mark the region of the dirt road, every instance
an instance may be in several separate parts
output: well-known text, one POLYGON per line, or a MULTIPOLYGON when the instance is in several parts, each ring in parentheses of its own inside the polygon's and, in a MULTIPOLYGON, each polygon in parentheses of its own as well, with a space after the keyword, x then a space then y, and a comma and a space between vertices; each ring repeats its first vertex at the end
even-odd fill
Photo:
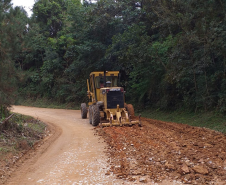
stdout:
POLYGON ((73 185, 80 184, 123 184, 122 180, 117 179, 111 175, 105 175, 109 167, 107 161, 108 159, 105 154, 104 151, 106 144, 101 141, 99 137, 94 135, 93 127, 89 124, 87 119, 83 120, 80 115, 80 111, 72 110, 49 109, 28 107, 18 106, 14 106, 12 111, 15 112, 35 117, 50 125, 51 133, 44 141, 43 144, 38 147, 35 152, 31 153, 27 160, 12 174, 12 178, 6 184, 16 184, 14 185, 23 184, 23 185, 30 184, 46 184, 51 185, 58 184, 62 185, 73 184, 73 185))
POLYGON ((98 134, 104 137, 109 146, 108 151, 110 157, 111 165, 110 174, 112 172, 120 178, 132 181, 141 181, 149 183, 153 181, 158 183, 166 179, 170 180, 175 183, 196 184, 207 184, 226 185, 226 137, 224 134, 203 128, 193 127, 188 125, 175 123, 169 123, 150 119, 142 118, 143 127, 134 126, 132 127, 114 127, 110 128, 96 129, 98 134))
POLYGON ((18 168, 12 173, 12 177, 6 184, 36 184, 44 184, 51 185, 56 184, 65 185, 88 184, 86 185, 97 184, 156 184, 173 185, 186 183, 187 184, 226 184, 226 136, 221 133, 202 128, 193 127, 181 124, 164 122, 143 118, 142 117, 143 127, 134 126, 132 127, 118 127, 94 128, 89 124, 87 119, 80 119, 80 111, 70 110, 49 109, 15 106, 13 111, 35 117, 47 123, 51 132, 49 136, 45 138, 42 144, 35 146, 35 150, 25 155, 28 159, 22 161, 18 168))

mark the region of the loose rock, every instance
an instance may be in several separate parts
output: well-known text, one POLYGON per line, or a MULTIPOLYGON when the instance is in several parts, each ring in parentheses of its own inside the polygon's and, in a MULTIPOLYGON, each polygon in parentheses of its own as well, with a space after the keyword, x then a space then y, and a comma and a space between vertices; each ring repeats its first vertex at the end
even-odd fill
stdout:
POLYGON ((141 178, 140 177, 139 182, 146 183, 147 183, 147 179, 145 178, 141 178))
POLYGON ((198 166, 194 166, 193 169, 196 173, 204 174, 208 174, 208 170, 205 166, 197 165, 198 166))
POLYGON ((190 171, 188 167, 184 162, 181 168, 181 169, 184 174, 191 172, 190 171))
POLYGON ((145 177, 148 183, 150 181, 159 182, 167 179, 168 180, 184 182, 192 184, 209 184, 213 183, 218 184, 217 182, 226 179, 226 154, 226 146, 226 137, 220 133, 206 129, 194 127, 183 124, 170 123, 143 118, 142 119, 143 126, 141 130, 139 126, 125 127, 107 127, 97 130, 104 138, 109 147, 108 148, 108 153, 111 159, 111 165, 114 166, 122 165, 120 168, 111 168, 116 170, 112 170, 115 175, 122 174, 126 174, 126 179, 133 181, 130 177, 136 177, 137 183, 145 177), (212 161, 211 165, 208 164, 208 161, 212 161), (218 152, 220 148, 222 152, 218 152))

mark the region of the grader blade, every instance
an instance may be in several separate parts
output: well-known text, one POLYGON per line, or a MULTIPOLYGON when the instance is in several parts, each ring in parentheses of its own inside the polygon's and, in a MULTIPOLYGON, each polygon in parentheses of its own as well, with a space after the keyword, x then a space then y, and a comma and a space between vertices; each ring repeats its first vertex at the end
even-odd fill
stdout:
POLYGON ((130 126, 138 124, 139 126, 143 126, 141 124, 140 117, 139 120, 134 120, 133 122, 130 118, 130 121, 123 121, 121 118, 119 122, 117 120, 113 120, 111 118, 109 122, 101 122, 100 125, 101 127, 105 127, 120 126, 130 126))

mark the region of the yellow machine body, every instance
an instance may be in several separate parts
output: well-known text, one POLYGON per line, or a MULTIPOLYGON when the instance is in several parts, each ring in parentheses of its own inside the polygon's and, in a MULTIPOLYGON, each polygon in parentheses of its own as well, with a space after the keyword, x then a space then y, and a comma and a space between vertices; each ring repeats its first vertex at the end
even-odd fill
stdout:
MULTIPOLYGON (((100 72, 92 72, 90 75, 89 80, 87 80, 87 85, 88 89, 87 94, 90 100, 88 104, 89 106, 89 110, 92 111, 92 106, 98 106, 100 119, 99 119, 101 127, 102 126, 115 126, 130 125, 139 123, 139 121, 132 121, 130 116, 125 106, 125 100, 124 95, 125 91, 122 87, 118 87, 118 81, 119 71, 110 71, 102 72, 104 71, 100 72)), ((92 117, 94 113, 90 112, 90 117, 92 117)))

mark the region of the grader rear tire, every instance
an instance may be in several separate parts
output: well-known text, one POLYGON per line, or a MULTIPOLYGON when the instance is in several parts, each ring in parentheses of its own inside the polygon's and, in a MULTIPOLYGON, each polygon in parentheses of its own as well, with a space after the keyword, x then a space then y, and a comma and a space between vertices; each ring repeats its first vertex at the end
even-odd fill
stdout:
POLYGON ((92 116, 93 112, 92 109, 92 105, 90 105, 89 108, 89 123, 92 124, 92 116))
POLYGON ((136 115, 134 113, 134 109, 132 104, 126 104, 126 110, 127 110, 129 115, 132 116, 136 115))
POLYGON ((99 107, 97 105, 93 105, 92 108, 92 124, 93 126, 97 126, 100 122, 100 114, 99 107))
POLYGON ((81 115, 82 119, 86 119, 87 117, 87 112, 86 103, 82 103, 81 106, 81 115))

